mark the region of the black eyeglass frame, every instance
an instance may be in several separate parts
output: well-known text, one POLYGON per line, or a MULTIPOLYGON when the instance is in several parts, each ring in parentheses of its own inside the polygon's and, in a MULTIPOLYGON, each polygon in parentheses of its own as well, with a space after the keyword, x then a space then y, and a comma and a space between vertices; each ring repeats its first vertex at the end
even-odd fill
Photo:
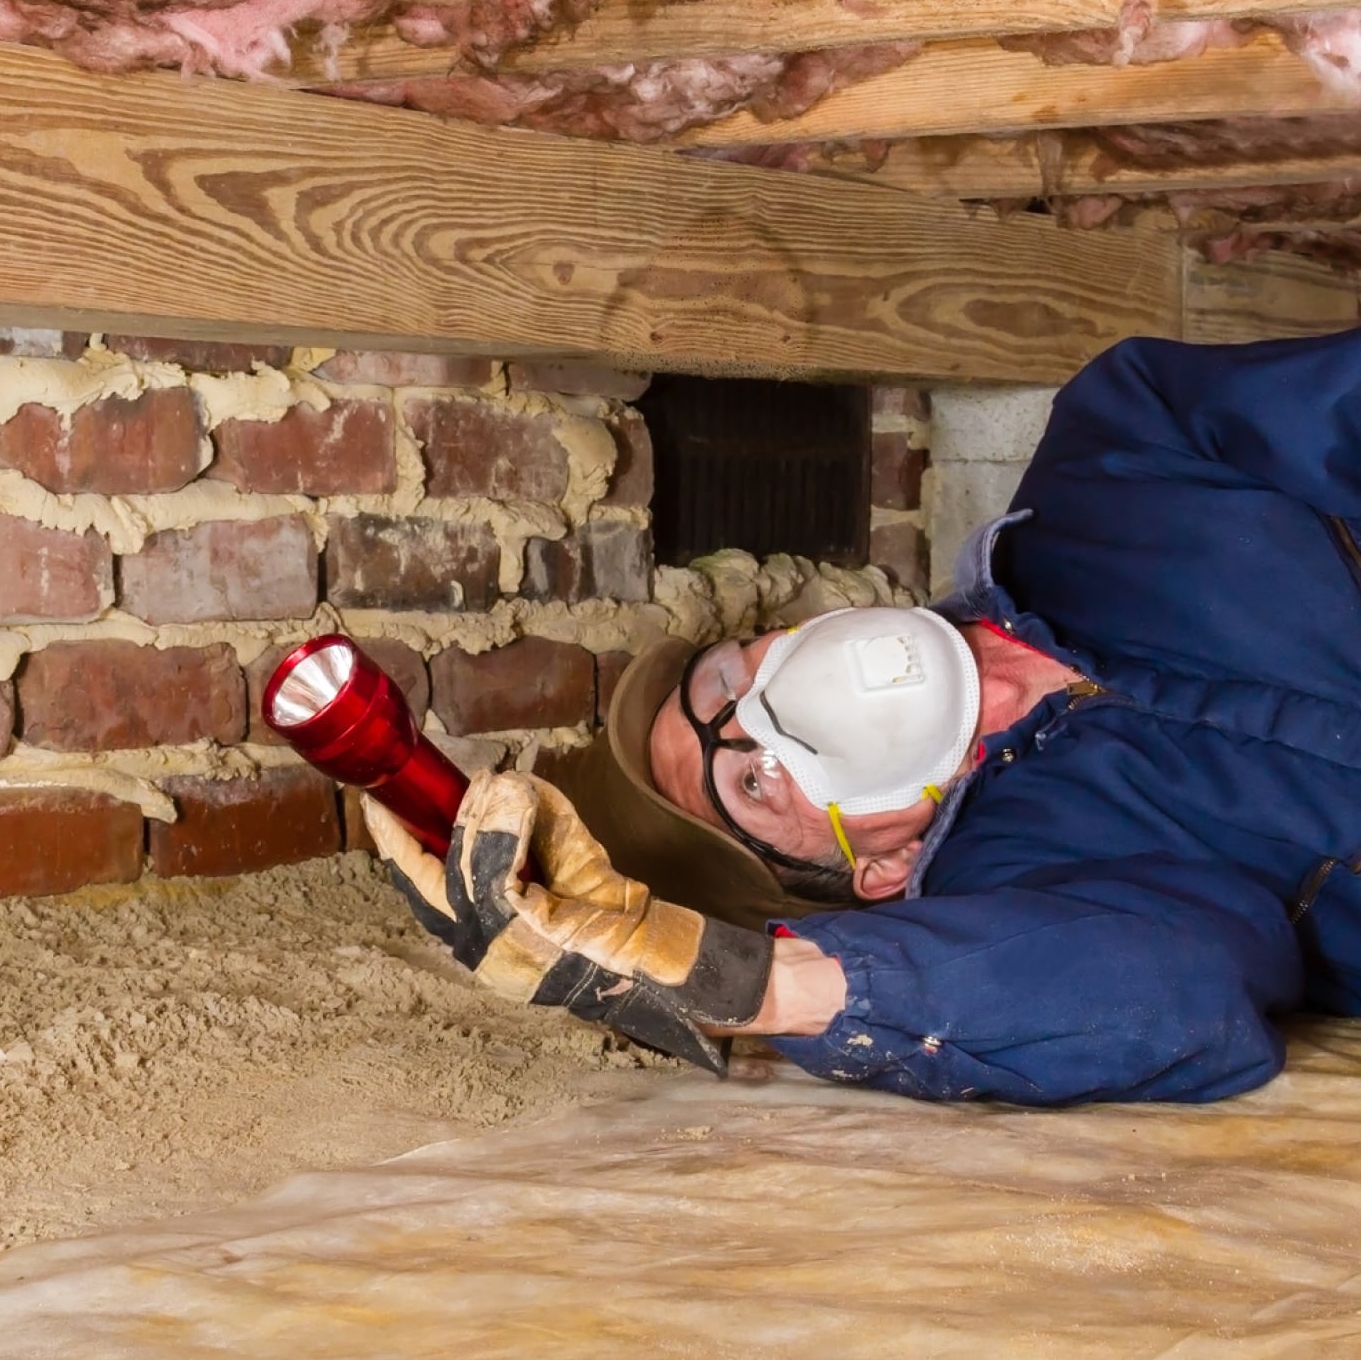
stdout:
POLYGON ((758 744, 749 737, 726 738, 721 735, 722 729, 734 718, 737 699, 728 700, 709 721, 701 720, 695 712, 690 695, 691 680, 698 663, 710 648, 700 648, 690 657, 682 673, 679 688, 681 709, 700 743, 704 791, 710 803, 731 833, 741 844, 764 860, 788 870, 826 872, 825 865, 787 855, 746 831, 725 806, 718 792, 713 771, 716 755, 719 750, 733 750, 747 754, 758 749, 758 744))

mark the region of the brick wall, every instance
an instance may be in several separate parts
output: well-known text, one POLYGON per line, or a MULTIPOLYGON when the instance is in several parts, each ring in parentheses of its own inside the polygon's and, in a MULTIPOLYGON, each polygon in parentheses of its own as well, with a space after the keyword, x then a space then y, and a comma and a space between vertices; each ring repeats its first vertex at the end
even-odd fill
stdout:
POLYGON ((648 379, 582 364, 512 364, 424 355, 336 353, 27 331, 0 333, 0 893, 44 894, 152 873, 229 875, 365 844, 356 801, 299 761, 259 720, 259 696, 279 657, 304 637, 335 629, 351 633, 401 682, 426 729, 464 764, 502 763, 549 770, 560 751, 587 740, 628 657, 667 632, 702 638, 843 603, 907 598, 924 580, 920 501, 927 411, 918 393, 898 388, 876 393, 874 555, 884 569, 853 573, 788 558, 759 563, 737 551, 685 570, 653 569, 650 540, 651 452, 645 425, 630 406, 648 379))
POLYGON ((931 396, 924 390, 905 387, 881 387, 874 389, 872 401, 872 439, 870 559, 903 586, 919 592, 924 586, 929 568, 927 529, 923 516, 924 488, 930 456, 931 418, 931 396))

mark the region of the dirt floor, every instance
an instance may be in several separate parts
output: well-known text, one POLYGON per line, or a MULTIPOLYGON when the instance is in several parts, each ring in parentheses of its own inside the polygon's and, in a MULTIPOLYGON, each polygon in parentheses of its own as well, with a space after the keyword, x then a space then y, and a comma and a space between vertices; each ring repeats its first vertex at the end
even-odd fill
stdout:
POLYGON ((474 1130, 539 1117, 566 1106, 644 1090, 679 1066, 558 1013, 511 1005, 473 987, 461 969, 412 922, 404 902, 369 856, 355 854, 236 879, 155 881, 43 899, 0 899, 0 1248, 238 1201, 297 1169, 363 1164, 474 1130))

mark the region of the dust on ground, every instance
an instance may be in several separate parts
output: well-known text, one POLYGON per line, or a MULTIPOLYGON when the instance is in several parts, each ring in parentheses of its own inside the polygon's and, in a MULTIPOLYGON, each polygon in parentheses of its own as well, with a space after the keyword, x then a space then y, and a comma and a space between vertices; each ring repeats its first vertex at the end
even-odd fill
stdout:
POLYGON ((234 879, 156 879, 44 899, 0 899, 0 1248, 238 1201, 297 1170, 362 1164, 494 1125, 536 1118, 572 1104, 642 1092, 678 1065, 559 1012, 518 1006, 475 987, 443 946, 423 933, 374 860, 356 853, 234 879))

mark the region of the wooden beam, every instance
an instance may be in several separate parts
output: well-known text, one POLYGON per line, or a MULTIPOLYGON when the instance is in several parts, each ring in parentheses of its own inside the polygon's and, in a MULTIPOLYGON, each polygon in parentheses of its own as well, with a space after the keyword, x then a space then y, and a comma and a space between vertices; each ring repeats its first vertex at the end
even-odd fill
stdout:
POLYGON ((4 47, 0 58, 0 322, 151 333, 491 354, 591 355, 622 366, 786 375, 887 374, 1045 383, 1061 378, 1121 335, 1180 331, 1180 256, 1175 242, 1125 232, 1063 233, 1037 217, 1000 224, 951 205, 908 200, 893 191, 678 158, 664 152, 456 125, 406 111, 160 72, 111 78, 82 71, 39 49, 4 47))
POLYGON ((1329 333, 1356 326, 1361 319, 1356 280, 1345 280, 1322 263, 1281 253, 1269 253, 1251 264, 1211 265, 1189 250, 1186 259, 1184 339, 1202 343, 1228 343, 1329 333))
POLYGON ((1201 165, 1188 162, 1168 168, 1120 164, 1094 137, 1081 131, 1043 132, 1001 139, 973 136, 910 139, 893 145, 882 164, 871 170, 863 156, 815 154, 808 165, 812 172, 862 180, 916 194, 947 199, 986 200, 1115 193, 1137 194, 1316 183, 1361 178, 1361 116, 1345 118, 1354 147, 1313 155, 1201 165))
POLYGON ((1224 117, 1280 117, 1354 109, 1354 104, 1322 84, 1301 59, 1289 52, 1274 34, 1263 34, 1239 49, 1212 49, 1197 57, 1164 64, 1122 67, 1073 65, 1047 66, 1029 53, 1003 51, 991 42, 936 43, 900 67, 830 95, 799 117, 770 123, 744 112, 679 135, 669 145, 715 147, 984 133, 1020 133, 1034 130, 1139 123, 1177 122, 1224 117))
MULTIPOLYGON (((550 38, 504 58, 506 69, 540 71, 620 62, 771 51, 804 51, 836 46, 893 41, 946 39, 1080 30, 1114 25, 1122 8, 1121 0, 1035 0, 1022 6, 1011 0, 875 0, 875 4, 847 5, 840 0, 675 0, 660 4, 639 4, 637 0, 604 0, 597 12, 569 36, 550 38)), ((359 31, 331 61, 312 38, 296 42, 292 79, 305 83, 437 74, 451 65, 450 49, 419 49, 406 44, 388 27, 359 31)), ((1163 20, 1252 19, 1300 12, 1352 8, 1354 0, 1159 0, 1158 13, 1163 20)))

